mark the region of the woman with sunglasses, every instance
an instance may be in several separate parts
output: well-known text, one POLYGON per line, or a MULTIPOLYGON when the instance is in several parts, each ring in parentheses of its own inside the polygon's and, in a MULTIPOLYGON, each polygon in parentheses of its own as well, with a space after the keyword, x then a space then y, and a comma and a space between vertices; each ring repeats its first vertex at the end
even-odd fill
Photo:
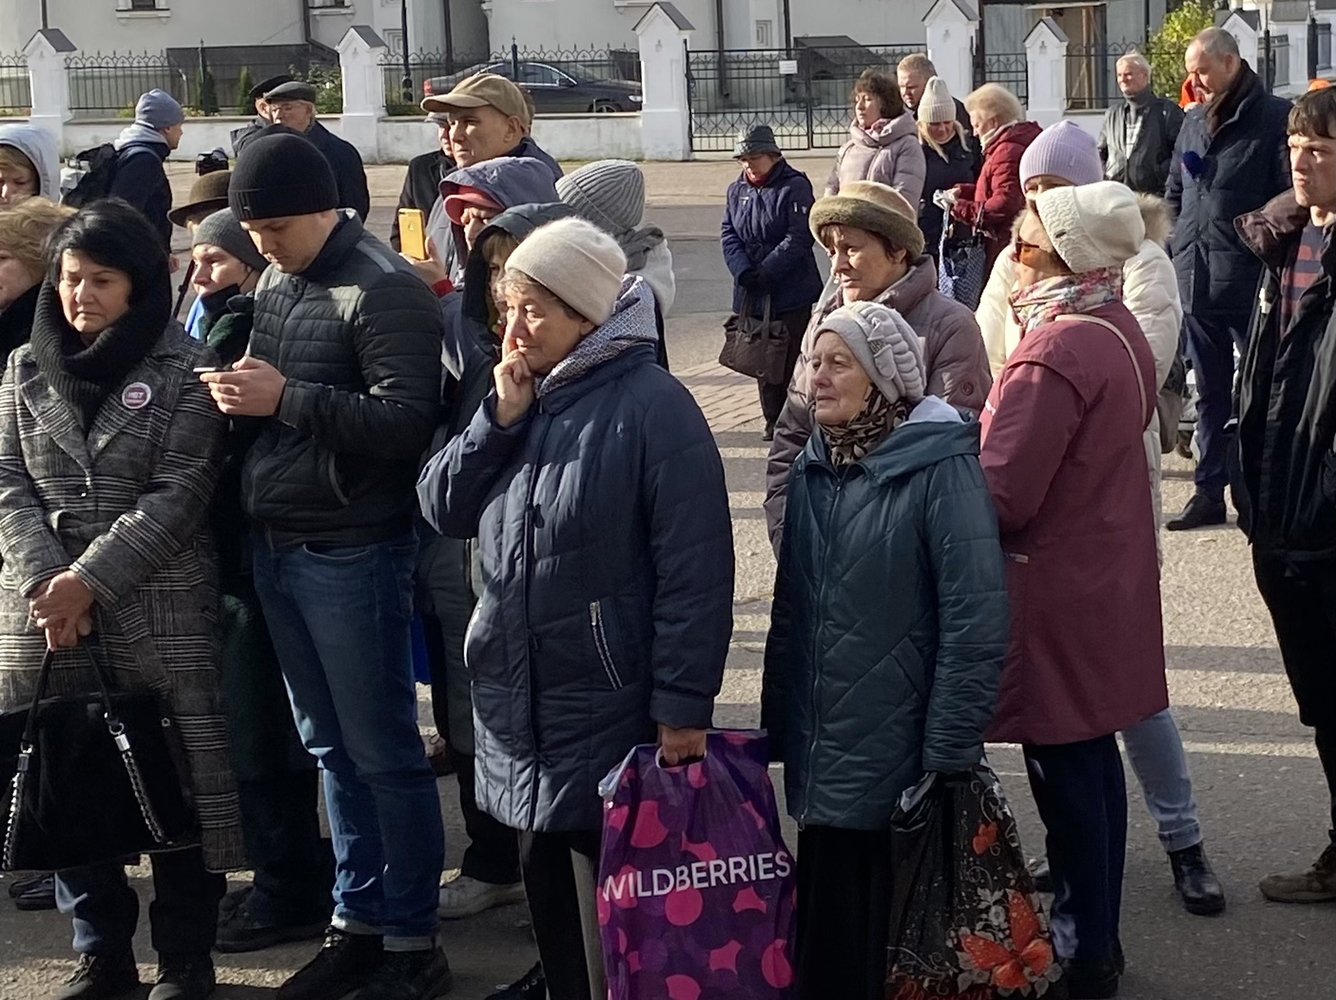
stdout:
POLYGON ((1017 286, 1010 299, 1024 335, 993 388, 982 418, 981 460, 998 515, 1012 613, 1012 635, 990 741, 1021 743, 1034 797, 1043 821, 1055 893, 1052 920, 1054 950, 1066 967, 1072 997, 1114 997, 1123 965, 1118 929, 1127 823, 1126 791, 1116 734, 1167 708, 1155 523, 1146 492, 1142 432, 1155 406, 1155 361, 1139 325, 1122 303, 1122 264, 1138 252, 1145 234, 1135 195, 1122 184, 1105 182, 1046 191, 1031 202, 1013 240, 1017 286))

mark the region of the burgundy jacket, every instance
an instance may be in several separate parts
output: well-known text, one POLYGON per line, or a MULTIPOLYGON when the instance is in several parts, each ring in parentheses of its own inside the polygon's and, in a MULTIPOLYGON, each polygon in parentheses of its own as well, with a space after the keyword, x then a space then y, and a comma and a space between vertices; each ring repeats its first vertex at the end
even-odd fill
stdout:
POLYGON ((1008 127, 985 148, 982 168, 977 183, 961 186, 961 195, 951 213, 956 221, 973 226, 983 237, 987 254, 986 273, 990 273, 994 262, 1010 240, 1013 222, 1025 205, 1024 191, 1020 181, 1020 161, 1025 151, 1043 130, 1037 123, 1024 121, 1008 127))
POLYGON ((1048 324, 1025 336, 992 389, 982 420, 981 461, 999 518, 1000 537, 1006 558, 1013 627, 996 716, 988 740, 1042 745, 1072 743, 1122 731, 1168 707, 1154 518, 1149 498, 1142 434, 1156 406, 1154 358, 1136 321, 1120 302, 1091 312, 1119 327, 1133 348, 1145 388, 1144 399, 1126 349, 1113 332, 1097 324, 1066 320, 1048 324))

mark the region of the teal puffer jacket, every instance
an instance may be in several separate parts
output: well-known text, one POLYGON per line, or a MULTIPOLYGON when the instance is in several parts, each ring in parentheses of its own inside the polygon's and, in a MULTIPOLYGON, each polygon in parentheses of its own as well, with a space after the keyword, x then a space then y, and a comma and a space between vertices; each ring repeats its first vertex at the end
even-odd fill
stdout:
POLYGON ((984 731, 993 714, 1009 633, 1007 594, 996 516, 979 463, 979 424, 931 396, 873 452, 840 475, 829 462, 823 435, 814 433, 794 467, 763 689, 764 721, 782 748, 789 812, 801 823, 865 830, 885 829, 901 793, 929 770, 955 773, 981 760, 984 731))

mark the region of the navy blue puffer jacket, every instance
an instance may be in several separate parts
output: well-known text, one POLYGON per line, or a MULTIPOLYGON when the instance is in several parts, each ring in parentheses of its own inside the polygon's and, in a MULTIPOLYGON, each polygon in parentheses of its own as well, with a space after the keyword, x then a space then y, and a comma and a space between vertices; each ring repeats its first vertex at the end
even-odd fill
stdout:
POLYGON ((783 750, 788 810, 799 822, 861 830, 885 829, 901 793, 928 771, 957 772, 981 761, 984 731, 993 715, 1009 634, 1008 599, 996 516, 979 461, 979 423, 931 396, 872 453, 839 474, 829 462, 823 434, 813 434, 793 470, 763 687, 763 723, 783 750))
POLYGON ((732 628, 733 543, 722 463, 706 420, 686 388, 653 361, 653 295, 640 278, 630 278, 610 322, 636 328, 641 341, 538 400, 526 418, 504 430, 495 421, 495 395, 487 397, 467 429, 429 462, 417 486, 424 516, 442 535, 479 538, 484 590, 465 644, 474 704, 479 805, 503 824, 521 830, 594 830, 602 823, 597 783, 634 745, 655 740, 657 722, 676 728, 709 727, 732 628))
MULTIPOLYGON (((724 260, 735 281, 733 311, 741 312, 743 291, 736 278, 751 268, 761 273, 765 286, 761 294, 770 294, 772 315, 811 307, 821 295, 823 284, 813 253, 814 239, 809 226, 809 212, 815 200, 809 179, 784 160, 777 162, 761 187, 754 187, 742 175, 729 186, 721 231, 721 243, 724 260)), ((749 312, 761 316, 761 302, 757 298, 749 312)))

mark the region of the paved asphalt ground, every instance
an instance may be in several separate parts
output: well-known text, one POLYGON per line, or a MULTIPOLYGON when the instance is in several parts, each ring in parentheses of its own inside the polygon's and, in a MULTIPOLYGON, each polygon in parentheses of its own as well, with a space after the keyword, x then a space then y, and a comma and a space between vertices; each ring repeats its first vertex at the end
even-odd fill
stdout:
MULTIPOLYGON (((1172 700, 1188 751, 1208 849, 1229 893, 1229 911, 1217 918, 1190 917, 1178 904, 1165 858, 1129 771, 1130 828, 1122 934, 1129 964, 1122 994, 1128 1000, 1264 1000, 1336 1000, 1336 905, 1287 907, 1264 902, 1256 882, 1270 871, 1308 866, 1323 846, 1327 824, 1325 788, 1308 731, 1299 725, 1265 609, 1258 599, 1242 537, 1232 526, 1184 534, 1164 534, 1164 619, 1172 700)), ((735 633, 716 721, 725 727, 757 724, 761 660, 774 568, 760 512, 765 450, 760 440, 759 409, 751 421, 737 415, 753 398, 751 387, 715 377, 703 366, 716 356, 731 287, 718 250, 717 231, 724 190, 734 171, 729 163, 646 164, 650 205, 646 215, 671 237, 680 289, 667 334, 673 365, 706 403, 727 468, 737 556, 735 633)), ((456 973, 455 997, 476 1000, 528 967, 535 956, 521 905, 445 926, 442 935, 456 973)), ((72 968, 68 923, 55 913, 20 914, 0 899, 0 999, 21 1000, 49 996, 72 968)), ((297 945, 244 956, 217 956, 222 1000, 270 997, 278 984, 313 953, 314 945, 297 945)), ((991 753, 1020 819, 1029 852, 1042 850, 1041 835, 1015 747, 996 747, 991 753)), ((372 168, 373 230, 387 231, 403 168, 372 168)), ((462 837, 453 778, 440 782, 450 867, 458 864, 462 837)), ((1166 511, 1179 508, 1191 491, 1190 468, 1179 459, 1169 459, 1164 492, 1166 511)), ((145 910, 136 947, 146 979, 153 963, 145 910)), ((820 185, 827 162, 815 159, 797 162, 820 185)), ((131 872, 146 904, 150 895, 146 868, 131 872)), ((175 176, 182 201, 190 176, 175 176)))

